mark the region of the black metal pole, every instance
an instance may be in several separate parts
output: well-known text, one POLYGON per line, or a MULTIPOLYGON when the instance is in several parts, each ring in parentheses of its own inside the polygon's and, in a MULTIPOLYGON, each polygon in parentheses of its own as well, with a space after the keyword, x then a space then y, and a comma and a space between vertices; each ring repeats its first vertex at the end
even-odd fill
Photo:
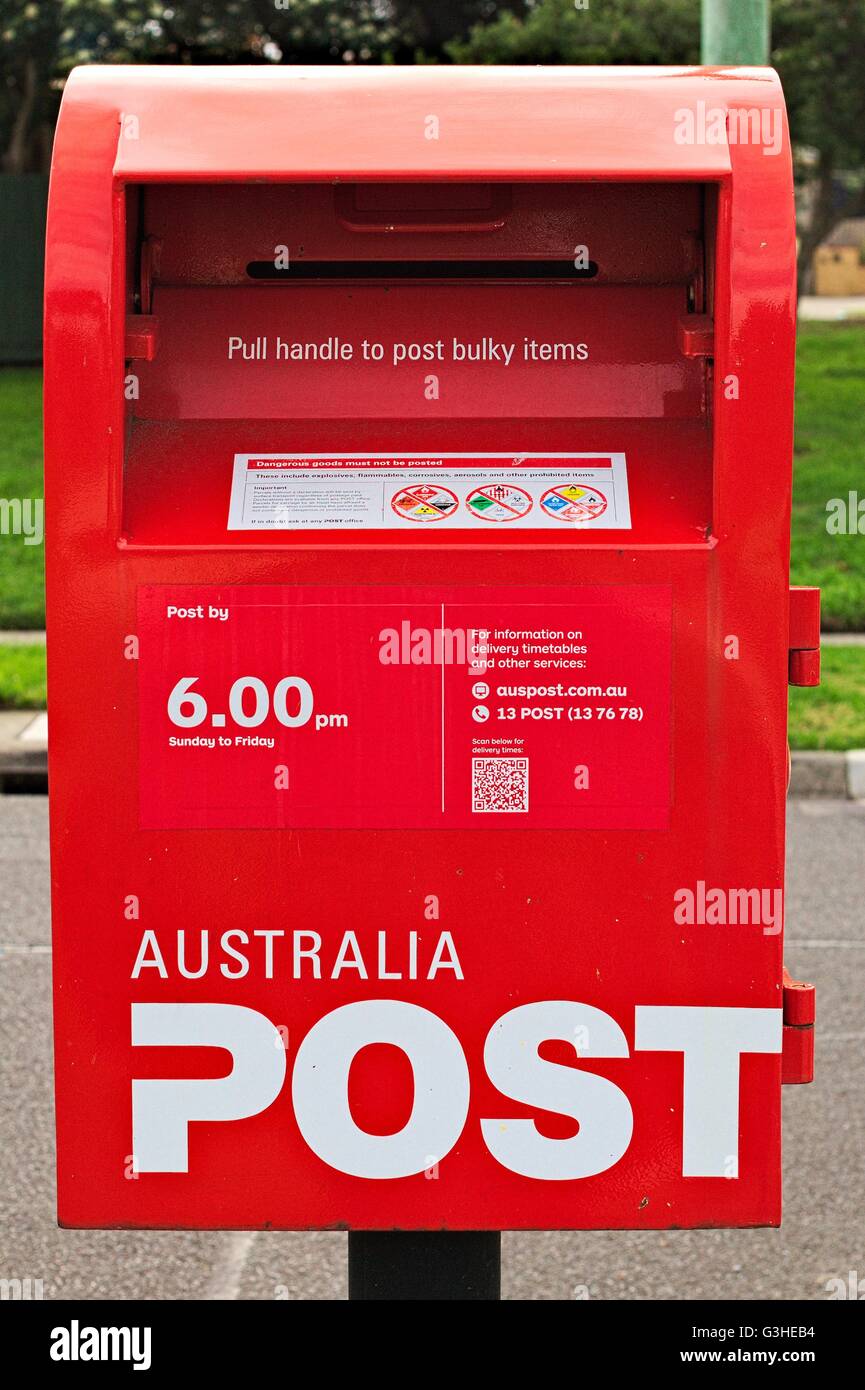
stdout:
POLYGON ((499 1232, 353 1232, 349 1234, 349 1299, 370 1301, 499 1300, 501 1288, 501 1237, 499 1232))

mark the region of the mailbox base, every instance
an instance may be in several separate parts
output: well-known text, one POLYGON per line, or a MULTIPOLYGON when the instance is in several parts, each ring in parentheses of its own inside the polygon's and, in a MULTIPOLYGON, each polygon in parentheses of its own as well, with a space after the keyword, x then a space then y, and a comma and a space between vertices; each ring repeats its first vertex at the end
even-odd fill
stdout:
POLYGON ((424 1301, 435 1300, 496 1301, 500 1299, 501 1271, 501 1237, 499 1232, 354 1232, 349 1234, 349 1299, 353 1301, 424 1301))

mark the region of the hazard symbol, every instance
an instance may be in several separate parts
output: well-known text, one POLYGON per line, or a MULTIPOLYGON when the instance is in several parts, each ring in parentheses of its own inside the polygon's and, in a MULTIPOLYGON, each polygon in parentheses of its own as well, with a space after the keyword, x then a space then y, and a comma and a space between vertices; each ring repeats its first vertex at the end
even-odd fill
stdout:
POLYGON ((400 516, 412 521, 424 523, 439 520, 451 513, 458 505, 458 497, 448 489, 436 485, 420 484, 412 484, 399 490, 393 497, 391 503, 393 510, 400 516))
POLYGON ((487 483, 477 488, 467 496, 466 505, 471 513, 487 521, 500 523, 517 520, 528 513, 532 506, 532 497, 522 489, 506 483, 487 483))
POLYGON ((550 515, 561 521, 572 523, 590 522, 602 514, 606 509, 608 504, 606 496, 597 488, 572 484, 561 484, 550 489, 541 496, 541 507, 550 515))

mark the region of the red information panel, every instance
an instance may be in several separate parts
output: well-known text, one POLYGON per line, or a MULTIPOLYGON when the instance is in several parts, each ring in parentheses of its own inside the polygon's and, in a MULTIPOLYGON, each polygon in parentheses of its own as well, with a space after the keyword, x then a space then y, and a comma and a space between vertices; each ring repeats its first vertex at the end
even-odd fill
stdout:
POLYGON ((669 814, 671 637, 669 588, 648 586, 556 589, 449 589, 151 586, 139 590, 141 778, 142 828, 584 828, 665 829, 669 814))

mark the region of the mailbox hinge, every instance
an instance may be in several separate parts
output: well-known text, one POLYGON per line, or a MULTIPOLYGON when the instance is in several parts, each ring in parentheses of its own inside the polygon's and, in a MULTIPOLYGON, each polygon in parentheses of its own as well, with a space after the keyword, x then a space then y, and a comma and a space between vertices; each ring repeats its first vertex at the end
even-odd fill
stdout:
POLYGON ((783 974, 782 1084, 805 1084, 814 1080, 814 1053, 815 987, 811 984, 794 981, 784 967, 783 974))
POLYGON ((162 244, 161 239, 152 236, 145 238, 140 248, 139 277, 137 296, 138 312, 126 315, 124 359, 151 361, 155 358, 158 344, 157 319, 152 313, 153 293, 153 283, 158 271, 162 244))
POLYGON ((791 685, 812 687, 820 684, 820 589, 815 587, 791 586, 789 593, 789 631, 788 678, 791 685))
POLYGON ((138 360, 153 361, 156 355, 158 337, 157 332, 157 321, 155 316, 138 314, 126 316, 125 345, 124 355, 126 360, 138 360))
POLYGON ((714 320, 710 315, 694 313, 680 318, 678 322, 678 343, 681 354, 687 358, 714 358, 714 320))

